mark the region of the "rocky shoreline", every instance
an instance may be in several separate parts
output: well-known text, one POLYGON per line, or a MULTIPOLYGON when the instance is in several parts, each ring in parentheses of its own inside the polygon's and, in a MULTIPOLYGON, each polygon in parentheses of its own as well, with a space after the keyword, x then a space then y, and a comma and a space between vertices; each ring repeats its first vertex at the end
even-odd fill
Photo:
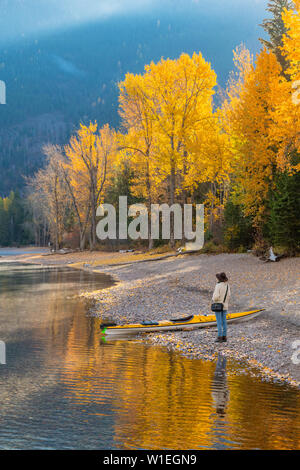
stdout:
POLYGON ((115 266, 95 266, 92 271, 110 274, 119 282, 113 287, 87 295, 96 301, 91 315, 120 322, 136 322, 144 320, 158 320, 198 313, 209 312, 210 301, 215 281, 215 273, 224 270, 229 274, 232 292, 231 311, 244 311, 256 308, 266 308, 265 312, 255 319, 245 322, 229 324, 228 343, 215 344, 216 328, 209 328, 160 334, 147 335, 146 340, 175 350, 188 357, 195 358, 214 359, 220 352, 227 357, 246 362, 251 368, 255 367, 267 378, 286 382, 300 389, 300 364, 293 364, 292 357, 294 353, 293 343, 300 340, 300 283, 300 258, 285 259, 278 263, 263 263, 250 254, 223 254, 211 255, 180 256, 163 260, 115 266))
POLYGON ((149 260, 140 255, 129 254, 127 258, 117 253, 84 252, 62 256, 55 254, 46 256, 36 255, 15 257, 15 261, 53 266, 58 265, 74 267, 92 272, 106 273, 117 281, 113 286, 103 290, 82 295, 93 300, 90 315, 119 322, 137 322, 145 320, 160 320, 200 313, 210 312, 211 298, 215 283, 215 273, 225 270, 229 277, 232 293, 232 297, 229 310, 233 312, 244 311, 260 308, 267 309, 260 316, 247 322, 229 324, 228 343, 215 344, 216 328, 209 328, 143 336, 142 340, 173 349, 188 357, 214 360, 219 353, 249 365, 249 369, 255 368, 268 379, 283 381, 300 388, 300 364, 293 363, 292 356, 300 360, 300 347, 293 350, 293 344, 300 340, 300 257, 284 259, 277 263, 265 263, 250 254, 232 254, 175 256, 149 260))

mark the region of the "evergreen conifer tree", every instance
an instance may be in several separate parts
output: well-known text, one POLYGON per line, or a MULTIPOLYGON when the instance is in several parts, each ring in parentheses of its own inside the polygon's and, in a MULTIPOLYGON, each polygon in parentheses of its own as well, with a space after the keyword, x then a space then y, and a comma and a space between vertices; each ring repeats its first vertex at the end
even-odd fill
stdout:
POLYGON ((300 193, 299 189, 300 185, 300 174, 299 172, 293 175, 286 173, 279 174, 276 179, 276 189, 271 196, 270 203, 270 212, 269 225, 270 241, 275 245, 287 248, 290 254, 294 254, 299 251, 300 247, 300 193))
POLYGON ((292 9, 294 4, 289 0, 270 0, 268 4, 267 10, 272 14, 272 18, 265 19, 261 25, 268 35, 270 40, 260 38, 261 43, 274 53, 282 67, 284 73, 286 69, 287 69, 288 65, 286 60, 282 53, 281 46, 282 48, 283 43, 282 39, 284 34, 287 32, 282 18, 282 13, 284 9, 292 9))

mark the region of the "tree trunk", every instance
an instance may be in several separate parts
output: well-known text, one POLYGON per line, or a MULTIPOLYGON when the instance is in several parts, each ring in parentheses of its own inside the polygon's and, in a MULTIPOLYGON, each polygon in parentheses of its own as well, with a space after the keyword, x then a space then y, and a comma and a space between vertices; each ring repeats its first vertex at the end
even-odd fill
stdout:
POLYGON ((91 218, 91 223, 90 242, 90 251, 93 251, 96 245, 96 210, 94 206, 94 203, 92 203, 91 218))
POLYGON ((214 200, 216 192, 215 185, 213 182, 211 185, 212 191, 212 195, 213 195, 210 209, 209 224, 209 229, 212 235, 213 235, 214 231, 214 200))
POLYGON ((85 232, 82 232, 82 230, 80 230, 80 251, 84 251, 85 246, 86 236, 85 232))
POLYGON ((153 241, 151 231, 151 207, 152 203, 151 190, 150 174, 149 163, 149 150, 147 150, 147 177, 146 181, 148 197, 148 250, 154 249, 153 248, 154 243, 153 241))
MULTIPOLYGON (((186 241, 185 235, 184 214, 184 210, 182 212, 182 239, 181 241, 183 246, 185 245, 186 241)), ((187 205, 187 191, 186 189, 182 189, 182 206, 183 210, 185 205, 186 203, 187 205)), ((187 171, 187 169, 186 163, 184 160, 183 171, 183 180, 186 175, 187 171)), ((184 151, 184 157, 186 160, 187 156, 187 151, 184 151)))
POLYGON ((96 217, 98 198, 97 177, 97 169, 98 168, 94 167, 90 169, 91 187, 91 224, 90 249, 92 252, 95 248, 97 242, 96 229, 96 217))
POLYGON ((58 183, 58 178, 56 174, 55 177, 54 189, 55 203, 55 219, 56 217, 55 224, 55 251, 58 251, 60 247, 59 244, 59 211, 58 192, 58 187, 57 189, 58 183))
MULTIPOLYGON (((176 166, 172 165, 170 179, 170 206, 172 206, 175 202, 175 194, 176 180, 175 182, 176 176, 175 171, 175 167, 176 166)), ((172 211, 170 214, 170 244, 171 248, 175 248, 174 227, 174 214, 172 211)))

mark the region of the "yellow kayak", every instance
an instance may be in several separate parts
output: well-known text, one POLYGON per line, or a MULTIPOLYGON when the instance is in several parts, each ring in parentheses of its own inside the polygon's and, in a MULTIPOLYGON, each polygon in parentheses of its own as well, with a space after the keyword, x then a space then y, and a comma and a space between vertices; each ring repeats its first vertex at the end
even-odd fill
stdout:
MULTIPOLYGON (((153 332, 189 329, 194 329, 203 327, 216 326, 216 318, 213 313, 209 315, 192 315, 188 317, 168 320, 156 322, 152 321, 147 321, 133 324, 117 325, 113 323, 104 323, 100 325, 102 335, 122 335, 153 332)), ((243 321, 251 319, 255 317, 266 309, 261 309, 245 312, 227 314, 227 319, 228 323, 236 321, 243 321)))

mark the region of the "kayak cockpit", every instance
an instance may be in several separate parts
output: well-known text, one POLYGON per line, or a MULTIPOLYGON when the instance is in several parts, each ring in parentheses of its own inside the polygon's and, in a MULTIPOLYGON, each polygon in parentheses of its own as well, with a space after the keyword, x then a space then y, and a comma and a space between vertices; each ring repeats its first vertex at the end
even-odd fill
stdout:
POLYGON ((182 323, 190 321, 194 318, 194 315, 190 315, 190 316, 184 318, 174 319, 169 320, 174 323, 182 323))
POLYGON ((106 323, 101 323, 100 325, 100 329, 104 329, 105 328, 118 326, 117 323, 112 322, 108 322, 106 323))

